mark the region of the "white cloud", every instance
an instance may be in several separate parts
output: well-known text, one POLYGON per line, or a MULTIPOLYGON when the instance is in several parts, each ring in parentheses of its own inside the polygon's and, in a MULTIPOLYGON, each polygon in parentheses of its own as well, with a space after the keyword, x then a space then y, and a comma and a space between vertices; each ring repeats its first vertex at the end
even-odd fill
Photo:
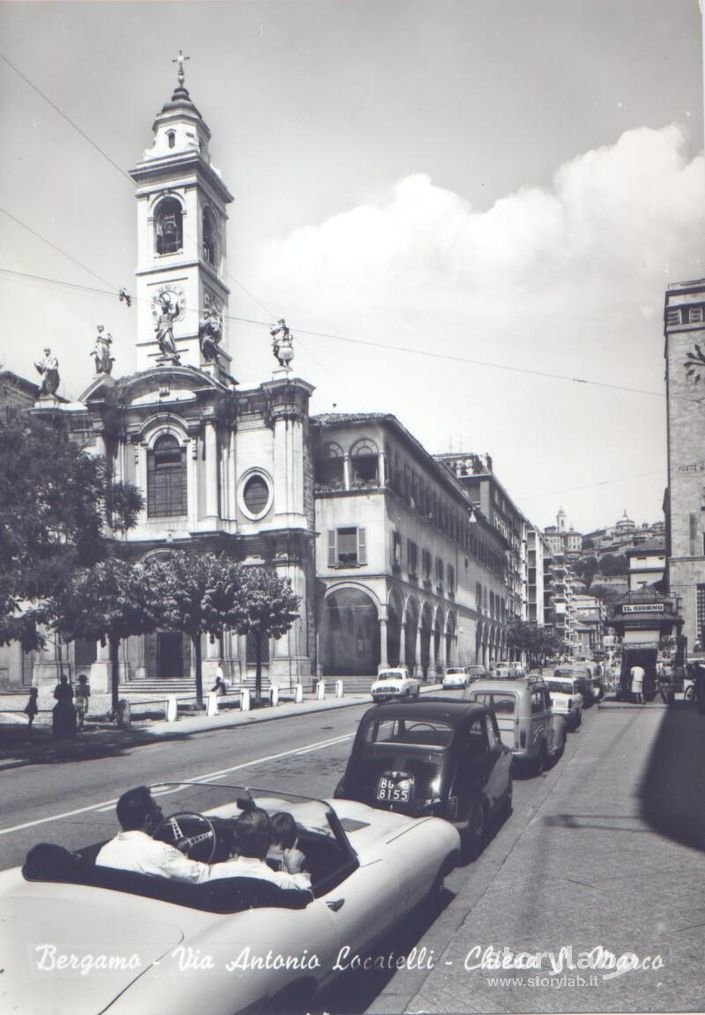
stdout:
MULTIPOLYGON (((413 174, 393 184, 385 196, 263 245, 251 268, 250 285, 283 312, 293 327, 539 370, 659 391, 663 374, 661 309, 667 282, 705 275, 702 253, 704 177, 702 157, 688 159, 685 130, 673 125, 659 130, 644 128, 627 131, 613 144, 580 155, 557 168, 550 188, 522 187, 485 210, 474 210, 466 197, 436 186, 426 174, 413 174)), ((296 367, 319 387, 317 410, 336 401, 341 409, 376 408, 396 413, 433 451, 447 445, 449 437, 494 453, 503 481, 515 495, 604 483, 608 479, 654 471, 656 476, 629 489, 618 482, 605 518, 638 498, 646 517, 659 516, 663 485, 664 415, 662 402, 602 389, 388 352, 302 336, 296 367), (609 462, 593 451, 610 447, 609 462)), ((598 495, 609 505, 611 488, 579 494, 582 506, 598 495)), ((536 502, 539 524, 546 523, 555 506, 536 502)), ((580 507, 570 514, 580 524, 580 507)))

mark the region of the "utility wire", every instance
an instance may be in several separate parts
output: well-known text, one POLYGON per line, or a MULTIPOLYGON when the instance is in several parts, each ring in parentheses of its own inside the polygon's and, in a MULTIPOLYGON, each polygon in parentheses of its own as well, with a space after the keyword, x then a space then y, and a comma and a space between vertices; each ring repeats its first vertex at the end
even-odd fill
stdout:
POLYGON ((96 150, 123 176, 133 183, 131 177, 95 142, 55 103, 35 84, 7 58, 4 54, 0 54, 0 58, 28 85, 38 94, 65 120, 96 150))
MULTIPOLYGON (((439 353, 424 349, 417 349, 299 328, 292 328, 295 334, 346 342, 356 345, 450 361, 460 363, 513 372, 613 390, 665 398, 665 393, 561 374, 548 372, 450 354, 439 353)), ((112 288, 108 291, 73 284, 56 279, 0 268, 0 273, 46 283, 87 291, 114 298, 119 290, 112 288)), ((272 323, 230 314, 224 314, 223 318, 230 321, 249 324, 269 329, 272 323)), ((676 397, 700 403, 702 399, 685 396, 676 397)), ((203 309, 195 308, 189 312, 201 315, 203 309)), ((65 254, 86 270, 90 271, 69 255, 65 254)), ((135 296, 130 297, 135 302, 140 302, 135 296)), ((61 254, 65 252, 55 247, 61 254)), ((96 275, 102 281, 107 281, 96 275)))

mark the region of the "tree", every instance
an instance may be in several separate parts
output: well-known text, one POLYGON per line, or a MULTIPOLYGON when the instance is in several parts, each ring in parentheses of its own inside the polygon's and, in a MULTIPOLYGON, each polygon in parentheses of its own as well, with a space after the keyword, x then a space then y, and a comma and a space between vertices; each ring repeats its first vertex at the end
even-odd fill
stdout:
POLYGON ((600 569, 601 573, 607 576, 624 575, 628 574, 628 564, 626 556, 622 554, 615 555, 611 554, 605 554, 600 559, 600 569))
MULTIPOLYGON (((18 419, 0 421, 0 644, 19 639, 25 649, 37 647, 43 642, 37 625, 45 619, 44 601, 60 594, 75 569, 93 565, 109 553, 109 540, 105 538, 104 511, 112 486, 104 459, 89 456, 73 443, 63 419, 52 413, 52 422, 25 413, 18 419)), ((120 528, 130 528, 142 503, 140 492, 125 484, 119 484, 116 519, 120 528)))
POLYGON ((90 568, 80 570, 71 575, 64 587, 54 598, 48 609, 48 615, 60 636, 67 641, 83 638, 110 644, 112 708, 118 710, 119 660, 118 648, 122 638, 154 632, 160 620, 162 595, 161 574, 157 568, 148 564, 135 564, 116 558, 109 558, 90 568))
POLYGON ((212 638, 221 637, 225 628, 236 628, 243 617, 240 566, 227 558, 209 554, 198 554, 186 551, 175 551, 158 560, 153 567, 158 571, 162 595, 159 625, 189 634, 193 648, 195 664, 197 701, 199 706, 203 703, 202 660, 201 643, 202 634, 206 634, 212 638))
POLYGON ((254 640, 256 665, 255 698, 258 702, 262 696, 262 652, 264 641, 270 637, 279 638, 288 631, 297 617, 300 598, 293 591, 289 581, 278 576, 273 570, 258 566, 240 566, 241 580, 241 616, 234 625, 240 634, 251 635, 254 640))

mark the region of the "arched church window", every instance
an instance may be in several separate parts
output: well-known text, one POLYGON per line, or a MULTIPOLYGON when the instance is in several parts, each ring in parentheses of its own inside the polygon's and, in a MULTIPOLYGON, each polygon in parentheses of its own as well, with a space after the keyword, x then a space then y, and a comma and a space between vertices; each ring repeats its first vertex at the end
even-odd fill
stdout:
POLYGON ((158 438, 148 456, 148 489, 147 494, 148 516, 175 516, 187 514, 187 479, 186 450, 179 443, 175 436, 167 433, 158 438))
POLYGON ((217 266, 218 254, 218 235, 215 215, 210 207, 205 207, 203 211, 203 256, 205 261, 214 266, 217 266))
POLYGON ((175 140, 176 136, 174 131, 169 131, 167 134, 168 146, 172 150, 175 146, 175 140))
POLYGON ((378 466, 379 462, 378 455, 378 450, 375 444, 369 439, 364 439, 357 442, 353 447, 350 454, 351 466, 351 482, 353 487, 379 486, 378 466))
POLYGON ((340 490, 344 488, 344 463, 343 450, 337 443, 331 442, 322 446, 317 453, 315 464, 315 482, 317 487, 327 490, 340 490))
POLYGON ((182 209, 178 200, 172 197, 166 197, 158 204, 155 214, 155 229, 156 251, 159 254, 175 253, 182 249, 183 237, 182 209))

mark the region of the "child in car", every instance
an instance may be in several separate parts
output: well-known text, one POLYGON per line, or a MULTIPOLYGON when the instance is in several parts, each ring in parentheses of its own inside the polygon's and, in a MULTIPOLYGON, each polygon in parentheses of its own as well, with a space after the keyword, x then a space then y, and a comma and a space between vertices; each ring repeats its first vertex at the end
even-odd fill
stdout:
POLYGON ((287 812, 276 812, 270 816, 270 822, 272 833, 272 843, 267 854, 267 861, 275 870, 286 871, 293 874, 301 871, 305 860, 304 854, 297 848, 298 838, 296 823, 291 814, 287 812))

